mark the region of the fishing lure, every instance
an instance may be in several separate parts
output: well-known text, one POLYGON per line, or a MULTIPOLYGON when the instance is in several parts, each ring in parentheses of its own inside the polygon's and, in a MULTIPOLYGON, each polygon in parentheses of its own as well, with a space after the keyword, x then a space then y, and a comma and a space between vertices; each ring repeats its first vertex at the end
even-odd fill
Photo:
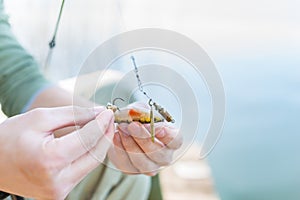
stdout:
POLYGON ((150 132, 153 143, 154 141, 155 134, 154 123, 162 122, 165 121, 174 123, 175 121, 169 113, 163 108, 151 100, 150 99, 148 103, 150 107, 150 113, 148 109, 144 108, 138 108, 129 106, 124 108, 119 108, 119 107, 115 105, 115 101, 119 99, 125 101, 121 98, 117 98, 113 100, 113 103, 108 103, 106 107, 107 109, 111 109, 114 113, 115 123, 124 123, 139 122, 143 124, 150 124, 150 132))

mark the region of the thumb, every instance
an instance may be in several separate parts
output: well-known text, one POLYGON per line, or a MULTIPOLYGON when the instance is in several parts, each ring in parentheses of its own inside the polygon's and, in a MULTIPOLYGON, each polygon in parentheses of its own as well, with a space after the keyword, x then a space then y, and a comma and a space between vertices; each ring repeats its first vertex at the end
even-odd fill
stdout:
POLYGON ((44 132, 52 132, 58 129, 70 126, 76 125, 81 126, 94 119, 101 112, 106 109, 102 106, 93 108, 87 108, 75 106, 65 106, 67 107, 44 108, 38 108, 28 112, 25 116, 26 116, 28 124, 32 124, 38 130, 44 132))

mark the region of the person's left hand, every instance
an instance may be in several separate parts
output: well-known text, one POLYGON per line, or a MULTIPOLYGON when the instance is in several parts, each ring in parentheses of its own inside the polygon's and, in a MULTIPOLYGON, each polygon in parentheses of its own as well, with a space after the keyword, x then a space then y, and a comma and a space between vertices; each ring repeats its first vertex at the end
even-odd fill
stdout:
POLYGON ((151 138, 150 129, 149 124, 144 125, 137 122, 133 122, 129 124, 119 124, 113 140, 114 144, 110 149, 108 153, 109 158, 112 163, 120 170, 125 173, 130 174, 144 174, 152 176, 158 173, 158 171, 162 166, 166 166, 172 163, 173 159, 173 154, 175 150, 179 149, 182 144, 183 140, 179 130, 175 128, 164 122, 155 124, 155 141, 153 142, 151 138))

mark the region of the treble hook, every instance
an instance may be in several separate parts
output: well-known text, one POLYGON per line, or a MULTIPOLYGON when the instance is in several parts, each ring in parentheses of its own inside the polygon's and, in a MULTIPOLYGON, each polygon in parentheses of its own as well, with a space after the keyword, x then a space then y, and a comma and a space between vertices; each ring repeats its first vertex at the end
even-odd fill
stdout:
POLYGON ((148 104, 151 108, 154 104, 153 100, 151 99, 149 99, 148 104))
POLYGON ((120 100, 124 102, 125 100, 122 98, 119 97, 115 98, 112 102, 113 105, 115 105, 116 100, 120 100))
POLYGON ((125 101, 125 100, 119 97, 118 97, 114 99, 113 99, 112 103, 107 103, 106 108, 109 109, 110 109, 114 112, 118 111, 116 110, 120 111, 119 107, 115 105, 116 100, 120 100, 125 101))

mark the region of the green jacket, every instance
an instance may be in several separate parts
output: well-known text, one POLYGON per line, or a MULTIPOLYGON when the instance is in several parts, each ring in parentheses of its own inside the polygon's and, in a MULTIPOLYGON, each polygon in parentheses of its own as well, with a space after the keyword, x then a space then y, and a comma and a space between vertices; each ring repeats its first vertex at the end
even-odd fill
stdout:
POLYGON ((39 71, 38 65, 32 56, 29 55, 21 46, 17 41, 11 32, 10 25, 8 21, 8 16, 4 13, 3 6, 3 0, 0 0, 0 103, 1 103, 3 112, 8 116, 12 116, 20 113, 25 110, 27 105, 29 105, 31 100, 38 94, 38 92, 49 85, 49 82, 43 77, 39 71))

